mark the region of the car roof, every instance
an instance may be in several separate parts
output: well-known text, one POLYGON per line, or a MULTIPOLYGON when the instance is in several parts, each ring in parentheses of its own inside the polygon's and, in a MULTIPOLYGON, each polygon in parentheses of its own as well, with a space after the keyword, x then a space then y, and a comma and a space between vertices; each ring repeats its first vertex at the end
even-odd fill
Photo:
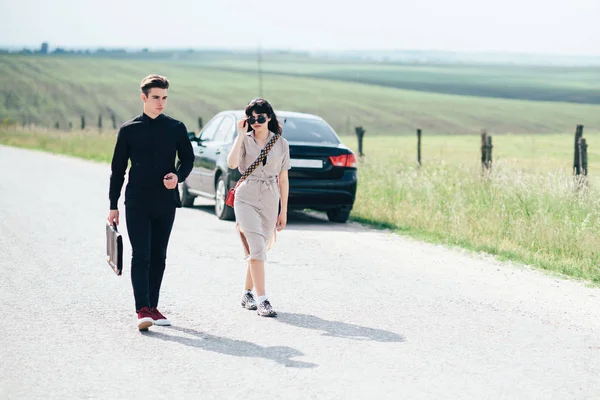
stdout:
MULTIPOLYGON (((299 118, 312 119, 321 120, 322 118, 312 114, 289 111, 283 110, 274 110, 278 118, 283 118, 292 117, 299 118)), ((219 114, 234 114, 237 118, 242 118, 245 114, 245 110, 226 110, 218 113, 219 114)))

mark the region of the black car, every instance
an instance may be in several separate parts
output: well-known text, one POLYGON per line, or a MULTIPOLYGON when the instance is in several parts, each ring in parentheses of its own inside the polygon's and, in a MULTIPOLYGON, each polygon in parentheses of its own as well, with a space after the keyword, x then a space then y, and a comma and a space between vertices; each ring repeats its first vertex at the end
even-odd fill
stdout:
MULTIPOLYGON (((342 223, 347 221, 354 203, 357 186, 357 163, 355 155, 340 139, 333 129, 322 118, 309 114, 280 111, 276 111, 277 117, 284 124, 283 136, 290 144, 290 158, 288 210, 312 209, 326 212, 330 221, 342 223)), ((192 206, 195 197, 200 196, 215 200, 215 211, 218 219, 235 220, 234 210, 225 204, 225 197, 230 188, 234 187, 241 175, 239 171, 228 168, 226 160, 237 133, 237 121, 244 115, 243 111, 230 110, 221 112, 214 116, 197 135, 190 131, 189 135, 195 154, 194 168, 186 180, 178 185, 183 206, 192 206)))

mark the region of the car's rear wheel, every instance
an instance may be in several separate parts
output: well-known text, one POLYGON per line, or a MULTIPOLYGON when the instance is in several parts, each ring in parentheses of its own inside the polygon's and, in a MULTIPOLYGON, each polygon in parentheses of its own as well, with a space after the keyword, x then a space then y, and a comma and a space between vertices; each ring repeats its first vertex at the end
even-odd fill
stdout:
POLYGON ((234 210, 225 203, 227 193, 226 188, 224 176, 220 176, 217 182, 215 190, 215 213, 219 219, 224 220, 235 220, 235 215, 234 210))
POLYGON ((339 223, 346 223, 349 218, 351 210, 351 207, 341 207, 336 209, 330 210, 327 211, 327 214, 329 221, 339 223))
POLYGON ((178 188, 182 205, 184 207, 192 207, 194 203, 194 200, 196 196, 191 195, 189 192, 187 185, 184 180, 184 182, 178 184, 178 188))

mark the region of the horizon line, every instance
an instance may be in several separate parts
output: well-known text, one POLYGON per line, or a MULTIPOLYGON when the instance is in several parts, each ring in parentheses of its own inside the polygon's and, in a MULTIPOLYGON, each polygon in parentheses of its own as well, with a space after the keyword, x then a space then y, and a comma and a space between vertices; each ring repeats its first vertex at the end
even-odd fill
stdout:
POLYGON ((463 55, 480 56, 484 55, 489 56, 495 55, 500 56, 513 56, 526 57, 530 56, 543 57, 557 57, 566 58, 570 57, 587 58, 600 58, 600 54, 583 53, 571 54, 526 52, 522 51, 480 50, 448 50, 417 48, 413 49, 408 48, 400 49, 346 49, 342 48, 318 49, 286 48, 273 46, 269 47, 258 45, 254 47, 248 46, 230 46, 208 47, 178 46, 161 46, 157 47, 141 46, 105 46, 101 45, 81 46, 73 46, 55 45, 51 46, 49 42, 41 42, 34 45, 0 43, 0 50, 40 50, 42 43, 48 43, 48 50, 51 51, 59 48, 66 51, 89 50, 99 50, 114 51, 118 50, 133 51, 141 51, 145 49, 149 52, 182 51, 195 51, 202 52, 219 51, 229 51, 248 52, 255 53, 260 49, 261 52, 315 53, 365 54, 372 53, 420 53, 455 54, 463 55))

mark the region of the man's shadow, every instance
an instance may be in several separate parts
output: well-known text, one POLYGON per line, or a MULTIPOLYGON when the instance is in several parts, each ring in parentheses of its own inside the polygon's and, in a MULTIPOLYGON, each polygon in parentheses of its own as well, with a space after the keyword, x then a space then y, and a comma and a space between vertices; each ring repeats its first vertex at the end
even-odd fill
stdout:
POLYGON ((150 331, 142 332, 144 335, 166 341, 173 342, 205 350, 238 357, 254 357, 263 358, 274 361, 287 367, 300 368, 315 368, 317 364, 302 361, 290 360, 294 357, 304 356, 303 353, 291 347, 278 346, 264 347, 250 342, 225 338, 198 331, 193 329, 174 326, 165 327, 165 330, 175 331, 197 337, 192 338, 168 334, 154 330, 150 331))
POLYGON ((278 316, 277 321, 291 325, 303 328, 311 329, 319 331, 324 331, 323 335, 327 336, 358 340, 370 340, 380 342, 404 342, 404 337, 396 333, 342 322, 325 320, 321 318, 311 315, 290 313, 278 312, 278 316))

